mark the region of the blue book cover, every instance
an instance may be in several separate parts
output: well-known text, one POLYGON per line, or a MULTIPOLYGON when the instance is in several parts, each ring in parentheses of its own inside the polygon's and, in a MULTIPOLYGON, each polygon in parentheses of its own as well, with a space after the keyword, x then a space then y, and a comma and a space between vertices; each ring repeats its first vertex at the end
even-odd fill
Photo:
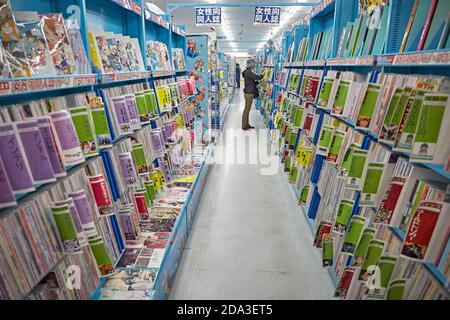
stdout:
POLYGON ((347 49, 349 40, 353 27, 353 22, 348 22, 346 28, 346 32, 345 32, 343 44, 341 50, 339 57, 344 57, 345 53, 347 49))
POLYGON ((437 49, 445 25, 450 8, 450 0, 439 0, 435 11, 429 31, 427 37, 424 48, 424 50, 432 50, 437 49))
POLYGON ((355 21, 354 26, 352 31, 347 49, 345 53, 345 57, 347 58, 352 56, 356 45, 356 41, 358 36, 361 24, 362 19, 360 15, 355 21))
POLYGON ((376 35, 371 54, 374 55, 379 55, 383 53, 386 40, 387 28, 387 24, 389 16, 389 6, 386 5, 383 10, 380 23, 380 27, 376 35))
MULTIPOLYGON (((378 29, 380 26, 379 25, 375 25, 376 23, 377 17, 375 14, 371 16, 370 22, 368 28, 367 34, 361 54, 363 56, 369 55, 371 53, 372 49, 378 29)), ((382 15, 382 11, 383 7, 381 7, 381 13, 382 15)))
POLYGON ((361 25, 360 28, 356 43, 356 45, 353 53, 352 56, 360 56, 361 51, 363 47, 364 43, 367 33, 367 28, 368 16, 364 14, 362 17, 361 25))
POLYGON ((432 0, 420 0, 419 4, 416 11, 414 18, 406 44, 405 51, 406 52, 416 51, 422 34, 432 0))

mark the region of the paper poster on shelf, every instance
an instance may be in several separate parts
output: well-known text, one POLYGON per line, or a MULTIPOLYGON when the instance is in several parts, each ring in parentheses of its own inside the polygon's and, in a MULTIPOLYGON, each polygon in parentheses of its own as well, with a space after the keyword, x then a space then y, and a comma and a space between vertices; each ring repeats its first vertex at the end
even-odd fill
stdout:
POLYGON ((359 241, 366 222, 366 218, 361 216, 354 215, 351 219, 348 229, 345 235, 344 242, 342 249, 342 253, 347 253, 353 255, 354 252, 359 241))
POLYGON ((78 107, 69 109, 75 128, 83 153, 85 157, 93 156, 98 154, 98 150, 97 143, 95 139, 95 135, 93 129, 93 124, 87 107, 78 107))
POLYGON ((89 239, 89 244, 91 248, 93 254, 102 277, 108 276, 116 272, 103 239, 100 235, 99 237, 89 239))
POLYGON ((208 138, 207 132, 210 130, 209 99, 209 75, 207 66, 208 64, 208 35, 195 35, 193 36, 188 36, 186 39, 187 48, 186 59, 187 70, 189 71, 189 77, 195 80, 196 91, 196 95, 190 98, 190 102, 194 104, 196 119, 196 127, 201 123, 202 127, 201 135, 196 137, 198 142, 206 142, 208 138), (200 64, 204 64, 205 68, 201 71, 197 71, 200 64))
POLYGON ((105 179, 102 173, 98 175, 89 177, 90 184, 99 212, 100 216, 106 216, 114 214, 112 201, 108 189, 105 179))
POLYGON ((80 246, 83 247, 88 245, 88 240, 84 232, 80 217, 76 208, 73 198, 68 198, 68 199, 60 201, 56 201, 55 203, 55 207, 68 206, 70 213, 72 217, 76 232, 77 232, 77 236, 80 246))
POLYGON ((61 240, 63 244, 65 254, 72 254, 81 252, 81 246, 79 242, 77 231, 70 212, 69 205, 65 204, 65 205, 51 207, 52 214, 54 218, 58 231, 61 240))
POLYGON ((364 261, 367 251, 368 250, 370 241, 375 237, 376 229, 372 228, 366 228, 362 233, 361 239, 360 239, 356 248, 354 254, 352 261, 352 266, 361 267, 364 261))

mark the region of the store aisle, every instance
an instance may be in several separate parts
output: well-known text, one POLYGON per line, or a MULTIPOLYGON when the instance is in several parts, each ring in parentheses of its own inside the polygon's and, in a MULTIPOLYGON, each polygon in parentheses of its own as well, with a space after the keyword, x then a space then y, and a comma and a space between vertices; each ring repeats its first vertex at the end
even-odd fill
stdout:
MULTIPOLYGON (((313 239, 307 222, 298 205, 284 173, 265 176, 260 174, 260 165, 216 165, 212 167, 205 187, 191 235, 184 252, 171 294, 170 299, 331 299, 334 287, 326 270, 321 268, 321 257, 319 251, 312 246, 313 239)), ((241 91, 235 98, 227 120, 226 127, 240 129, 243 104, 243 95, 241 91)), ((257 128, 265 128, 263 119, 254 108, 249 122, 257 128)))

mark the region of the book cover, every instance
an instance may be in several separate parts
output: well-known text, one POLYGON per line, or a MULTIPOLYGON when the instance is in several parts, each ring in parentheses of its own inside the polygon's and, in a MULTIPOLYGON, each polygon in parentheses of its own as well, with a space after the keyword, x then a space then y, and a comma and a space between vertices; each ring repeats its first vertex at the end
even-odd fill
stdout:
POLYGON ((379 279, 380 279, 379 283, 372 284, 372 288, 368 289, 367 299, 384 299, 391 279, 398 259, 398 257, 389 255, 382 255, 380 258, 377 266, 379 271, 379 279))
POLYGON ((49 76, 56 75, 56 71, 53 62, 47 43, 42 32, 42 28, 39 16, 38 16, 37 12, 15 12, 14 16, 16 20, 17 28, 23 38, 23 47, 32 76, 49 76))
POLYGON ((333 162, 336 163, 338 155, 340 154, 346 133, 347 132, 343 131, 336 130, 331 143, 327 157, 327 161, 333 162))
POLYGON ((361 24, 357 39, 355 45, 354 52, 353 50, 352 56, 360 56, 362 52, 366 38, 368 30, 368 26, 367 25, 369 21, 370 23, 369 17, 365 14, 363 14, 362 17, 361 24))
POLYGON ((334 297, 345 299, 349 290, 355 272, 355 268, 350 266, 346 266, 344 270, 340 279, 338 285, 334 294, 334 297))
POLYGON ((381 141, 383 141, 387 143, 393 144, 393 141, 389 138, 390 134, 389 133, 391 130, 391 126, 390 126, 394 112, 403 94, 403 88, 397 88, 394 93, 391 99, 384 118, 379 137, 381 141))
POLYGON ((429 201, 421 202, 411 219, 401 251, 401 256, 418 261, 424 261, 428 251, 434 249, 429 247, 435 228, 441 215, 445 215, 442 208, 445 208, 442 203, 429 201))
POLYGON ((100 216, 108 216, 114 214, 113 204, 107 183, 103 174, 99 174, 95 176, 89 176, 88 178, 89 182, 100 216))
POLYGON ((415 17, 416 12, 420 2, 420 0, 415 0, 411 11, 410 16, 408 23, 406 27, 405 33, 400 47, 399 52, 404 52, 410 33, 415 17))
POLYGON ((384 247, 386 243, 382 240, 372 239, 369 244, 361 269, 358 280, 367 282, 372 274, 376 272, 373 268, 373 266, 376 266, 383 252, 384 247))
POLYGON ((117 271, 117 273, 107 278, 107 279, 101 290, 100 300, 151 300, 152 296, 152 289, 159 269, 155 268, 125 268, 117 271))
POLYGON ((0 0, 0 25, 2 46, 6 55, 6 60, 9 66, 10 75, 13 78, 31 77, 31 72, 24 49, 24 40, 22 35, 19 31, 12 11, 10 1, 8 0, 0 0))
POLYGON ((347 21, 346 29, 344 37, 342 49, 340 55, 337 57, 344 57, 347 50, 350 38, 354 25, 354 23, 349 21, 348 23, 347 21))
POLYGON ((381 28, 380 23, 382 18, 383 6, 377 6, 372 15, 369 19, 369 23, 365 42, 363 47, 361 53, 362 56, 366 56, 371 54, 372 50, 378 30, 381 28))
POLYGON ((322 128, 319 139, 318 143, 318 147, 317 154, 320 155, 327 156, 330 148, 333 137, 334 131, 334 126, 324 125, 322 128))
POLYGON ((81 163, 85 161, 85 160, 72 119, 67 111, 64 110, 62 111, 51 112, 50 115, 53 125, 55 129, 55 134, 57 138, 58 145, 60 150, 64 165, 67 167, 76 165, 81 163))
POLYGON ((333 105, 332 110, 332 114, 336 114, 338 115, 342 114, 343 111, 347 100, 347 95, 348 97, 351 82, 349 81, 344 80, 340 80, 335 99, 333 105))
POLYGON ((13 191, 10 184, 5 167, 4 166, 1 157, 0 158, 0 188, 2 191, 0 194, 0 209, 12 206, 15 206, 17 203, 14 196, 13 191))
POLYGON ((33 120, 28 121, 23 121, 15 123, 15 130, 17 131, 22 143, 24 147, 24 151, 28 161, 32 175, 35 184, 43 184, 56 181, 56 180, 42 137, 39 130, 37 121, 33 120))
POLYGON ((362 234, 362 232, 366 223, 366 218, 358 215, 354 215, 351 219, 349 226, 344 238, 344 242, 341 251, 348 254, 353 255, 354 252, 362 234))
MULTIPOLYGON (((91 65, 90 61, 88 59, 85 48, 83 42, 81 31, 77 20, 72 19, 68 19, 66 22, 66 28, 69 41, 71 45, 74 57, 75 63, 75 69, 74 74, 89 74, 92 72, 91 65)), ((95 60, 91 57, 92 61, 95 60)))
POLYGON ((368 152, 367 150, 355 149, 352 154, 352 158, 347 178, 346 187, 347 189, 356 190, 361 190, 364 176, 367 168, 366 163, 367 165, 368 152))
POLYGON ((78 107, 69 109, 78 139, 80 142, 80 146, 85 157, 93 156, 98 154, 98 149, 97 142, 95 139, 95 134, 93 130, 93 125, 89 111, 88 107, 78 107))
POLYGON ((425 24, 422 26, 423 30, 416 50, 419 51, 423 50, 426 42, 433 18, 438 2, 438 0, 431 0, 431 3, 429 8, 427 17, 425 21, 425 24))
POLYGON ((387 300, 402 300, 405 289, 408 279, 398 279, 391 281, 387 290, 386 299, 387 300))
POLYGON ((331 221, 321 221, 316 231, 316 235, 315 236, 313 245, 317 248, 322 248, 322 244, 323 236, 326 234, 330 234, 332 231, 332 225, 331 221))
POLYGON ((359 112, 357 119, 356 128, 369 128, 371 124, 372 118, 376 108, 380 101, 381 97, 380 93, 381 89, 381 85, 369 83, 366 90, 359 112))
POLYGON ((49 14, 47 15, 40 15, 42 28, 46 40, 52 57, 54 66, 56 70, 56 75, 69 75, 74 74, 76 66, 75 59, 66 30, 63 16, 60 14, 49 14))
POLYGON ((64 251, 67 254, 75 254, 81 252, 81 246, 79 242, 77 231, 74 223, 68 205, 54 206, 51 207, 52 214, 54 218, 60 239, 63 245, 64 251))
POLYGON ((396 207, 406 181, 406 177, 396 177, 394 176, 391 181, 390 185, 386 191, 383 199, 374 219, 374 223, 379 223, 389 225, 391 221, 394 211, 396 207))
POLYGON ((357 39, 359 34, 363 18, 362 16, 359 16, 355 21, 350 38, 347 49, 344 56, 348 58, 353 56, 355 50, 356 44, 357 39))
POLYGON ((431 24, 427 34, 427 37, 424 46, 424 50, 434 50, 438 48, 439 42, 445 27, 446 22, 449 15, 450 9, 450 1, 438 1, 436 8, 434 12, 431 24))
POLYGON ((371 52, 367 54, 376 55, 380 55, 384 53, 385 47, 385 43, 388 26, 388 21, 390 12, 390 8, 388 4, 386 4, 383 8, 380 23, 375 38, 371 52))
POLYGON ((24 149, 17 131, 15 129, 13 124, 9 123, 10 124, 0 124, 0 155, 8 177, 14 195, 17 195, 33 191, 35 190, 31 171, 25 154, 24 149))
POLYGON ((333 228, 333 231, 337 233, 342 235, 345 234, 346 229, 350 221, 351 216, 354 204, 353 200, 342 199, 340 203, 338 209, 338 210, 333 228))
POLYGON ((102 237, 98 235, 98 237, 89 239, 89 245, 91 249, 99 270, 100 274, 102 277, 110 275, 116 272, 110 257, 104 241, 102 237))
POLYGON ((449 48, 448 44, 450 31, 450 10, 449 13, 445 22, 441 35, 437 49, 440 49, 449 48))
POLYGON ((329 267, 333 265, 333 238, 331 234, 326 234, 323 236, 322 245, 322 263, 323 267, 329 267))
POLYGON ((84 232, 87 237, 94 237, 98 235, 97 227, 96 227, 94 218, 94 214, 90 204, 88 196, 84 189, 68 193, 68 196, 73 199, 75 207, 79 216, 84 232))
POLYGON ((368 164, 363 186, 362 188, 360 202, 360 206, 375 206, 377 202, 377 196, 379 192, 381 186, 381 182, 386 165, 385 163, 381 162, 370 162, 368 164))
POLYGON ((419 3, 415 13, 414 17, 406 42, 404 51, 407 52, 416 51, 419 44, 420 38, 423 31, 424 26, 426 22, 428 14, 432 1, 433 0, 419 0, 419 3))
POLYGON ((374 228, 365 228, 362 233, 361 238, 355 250, 354 255, 352 259, 352 266, 359 267, 361 267, 365 259, 367 252, 368 251, 370 242, 374 239, 376 231, 376 229, 374 228))
POLYGON ((443 165, 449 153, 449 147, 448 143, 445 143, 445 132, 447 132, 450 120, 449 95, 427 93, 424 98, 419 119, 418 121, 416 133, 411 155, 411 160, 421 162, 431 162, 443 165))

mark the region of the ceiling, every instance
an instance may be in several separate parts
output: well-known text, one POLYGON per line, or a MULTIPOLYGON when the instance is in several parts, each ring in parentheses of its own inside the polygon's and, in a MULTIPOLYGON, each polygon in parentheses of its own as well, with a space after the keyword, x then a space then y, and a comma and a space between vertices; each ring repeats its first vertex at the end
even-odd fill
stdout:
MULTIPOLYGON (((312 7, 308 6, 291 6, 281 7, 281 22, 280 27, 274 28, 263 26, 253 25, 253 20, 254 6, 245 6, 246 3, 253 3, 257 2, 261 5, 271 5, 276 6, 277 1, 261 1, 227 0, 154 0, 146 2, 152 2, 163 10, 167 12, 167 4, 184 3, 194 3, 200 5, 228 3, 242 3, 243 6, 237 7, 222 7, 222 26, 214 26, 219 42, 220 50, 229 53, 233 52, 237 55, 247 53, 249 49, 257 49, 263 46, 266 41, 272 38, 276 38, 282 34, 282 30, 297 22, 303 16, 307 14, 311 11, 312 7)), ((194 6, 190 8, 179 8, 172 12, 172 22, 175 24, 185 24, 187 33, 197 33, 212 32, 211 27, 197 27, 195 23, 195 11, 194 6)), ((284 0, 283 3, 291 3, 302 2, 317 3, 319 0, 284 0)))

